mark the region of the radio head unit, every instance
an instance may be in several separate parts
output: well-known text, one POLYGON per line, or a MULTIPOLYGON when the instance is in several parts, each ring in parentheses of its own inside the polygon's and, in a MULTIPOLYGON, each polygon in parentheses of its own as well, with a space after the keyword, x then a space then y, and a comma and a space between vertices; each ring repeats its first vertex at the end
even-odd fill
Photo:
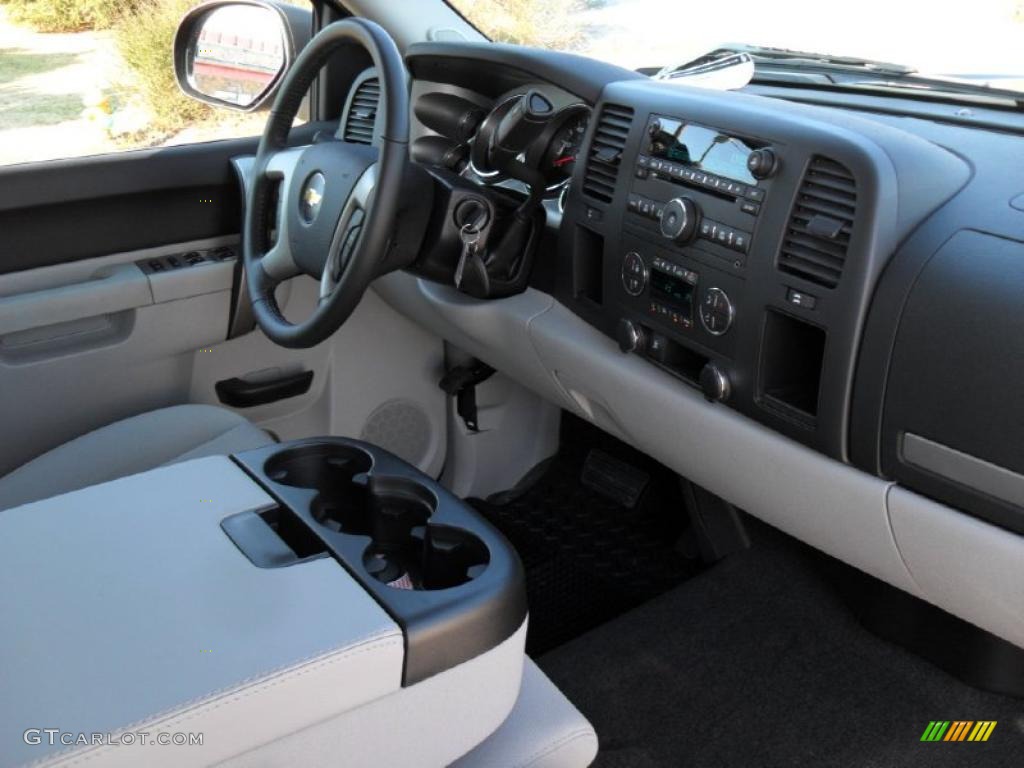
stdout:
POLYGON ((695 170, 747 184, 757 184, 757 179, 750 168, 751 160, 759 148, 754 146, 747 140, 721 132, 716 129, 666 116, 652 115, 647 126, 648 145, 647 152, 650 156, 677 163, 695 170))

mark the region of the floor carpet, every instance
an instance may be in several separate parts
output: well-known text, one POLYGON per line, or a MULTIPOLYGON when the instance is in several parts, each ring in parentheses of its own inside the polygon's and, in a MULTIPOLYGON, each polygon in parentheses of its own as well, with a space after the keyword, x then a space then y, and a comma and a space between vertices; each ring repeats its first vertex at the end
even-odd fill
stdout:
POLYGON ((963 684, 922 659, 865 631, 814 568, 816 554, 771 529, 756 528, 753 548, 730 557, 657 598, 549 652, 538 663, 595 726, 602 746, 596 766, 743 766, 971 767, 1024 765, 1024 701, 983 692, 963 684), (994 720, 998 723, 986 743, 920 742, 931 720, 994 720))

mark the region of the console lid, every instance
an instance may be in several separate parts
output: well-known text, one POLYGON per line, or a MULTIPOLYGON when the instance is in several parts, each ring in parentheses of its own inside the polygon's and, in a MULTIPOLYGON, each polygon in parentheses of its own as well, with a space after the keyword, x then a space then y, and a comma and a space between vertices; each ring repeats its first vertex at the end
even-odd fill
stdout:
POLYGON ((402 630, 336 560, 321 556, 279 568, 256 568, 219 526, 230 515, 274 506, 275 502, 227 457, 213 457, 178 464, 1 512, 0 523, 0 612, 6 630, 0 634, 0 767, 38 761, 59 765, 99 757, 103 765, 192 765, 218 762, 394 692, 401 688, 404 650, 402 630), (149 745, 161 734, 202 733, 202 745, 149 745), (110 745, 110 735, 122 733, 135 744, 110 745))

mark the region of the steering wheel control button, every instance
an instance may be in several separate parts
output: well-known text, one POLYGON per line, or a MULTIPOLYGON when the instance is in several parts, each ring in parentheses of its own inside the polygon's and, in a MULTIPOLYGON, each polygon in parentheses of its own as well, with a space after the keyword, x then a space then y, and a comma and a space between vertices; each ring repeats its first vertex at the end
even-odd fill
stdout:
POLYGON ((735 317, 735 309, 728 295, 721 288, 711 287, 704 292, 701 300, 699 313, 702 324, 707 332, 714 336, 721 336, 728 332, 732 325, 735 317))
POLYGON ((326 179, 323 173, 317 171, 310 176, 304 184, 300 197, 299 203, 300 217, 305 224, 311 224, 315 221, 320 211, 326 188, 326 179))
POLYGON ((691 199, 685 197, 673 199, 664 205, 663 213, 660 219, 660 229, 663 236, 677 243, 682 244, 691 241, 696 234, 698 227, 699 210, 696 205, 691 199))
POLYGON ((638 296, 644 292, 648 278, 648 270, 641 256, 636 251, 631 251, 624 257, 621 276, 624 289, 631 296, 638 296))

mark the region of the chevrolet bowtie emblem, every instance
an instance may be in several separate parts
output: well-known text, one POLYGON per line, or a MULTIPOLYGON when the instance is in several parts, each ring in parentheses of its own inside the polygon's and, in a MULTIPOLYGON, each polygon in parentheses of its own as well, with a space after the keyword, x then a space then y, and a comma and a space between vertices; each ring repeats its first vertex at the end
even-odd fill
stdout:
POLYGON ((322 194, 315 189, 311 187, 306 189, 304 197, 304 200, 307 205, 314 208, 320 205, 322 198, 322 194))
POLYGON ((310 224, 317 218, 323 201, 326 179, 322 173, 316 172, 308 178, 301 193, 299 201, 300 216, 305 223, 310 224))

